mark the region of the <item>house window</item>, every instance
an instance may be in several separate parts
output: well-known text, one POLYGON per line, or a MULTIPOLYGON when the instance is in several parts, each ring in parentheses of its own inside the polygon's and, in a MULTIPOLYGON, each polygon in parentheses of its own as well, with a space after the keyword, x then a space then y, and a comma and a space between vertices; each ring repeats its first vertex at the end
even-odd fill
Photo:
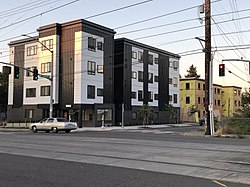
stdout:
POLYGON ((203 84, 203 89, 205 92, 205 84, 203 84))
POLYGON ((178 68, 178 61, 174 61, 173 63, 174 67, 174 70, 177 70, 178 68))
POLYGON ((49 96, 50 94, 50 86, 41 86, 40 95, 41 96, 49 96))
POLYGON ((218 106, 220 106, 220 100, 217 101, 218 106))
POLYGON ((26 97, 36 97, 36 88, 27 88, 26 91, 26 97))
POLYGON ((216 106, 217 103, 216 102, 217 100, 215 98, 214 102, 214 106, 216 106))
POLYGON ((154 63, 157 64, 158 64, 158 58, 156 56, 154 59, 154 63))
POLYGON ((190 90, 190 83, 186 83, 186 90, 190 90))
POLYGON ((190 97, 186 97, 186 104, 190 104, 190 97))
POLYGON ((139 51, 138 52, 138 60, 142 62, 143 60, 143 52, 139 51))
POLYGON ((99 73, 103 73, 103 65, 97 65, 97 72, 99 73))
POLYGON ((172 102, 173 100, 173 96, 171 95, 169 95, 169 102, 172 102))
POLYGON ((153 65, 153 55, 149 54, 148 57, 148 64, 153 65))
POLYGON ((177 94, 173 94, 174 98, 174 103, 175 103, 179 102, 177 100, 177 94))
POLYGON ((158 94, 154 94, 154 100, 158 100, 159 99, 159 95, 158 94))
POLYGON ((97 49, 103 51, 104 47, 103 46, 103 42, 97 42, 97 49))
POLYGON ((92 51, 96 51, 96 38, 90 37, 88 37, 88 50, 92 51))
POLYGON ((171 61, 169 61, 169 67, 172 68, 173 66, 173 62, 171 61))
POLYGON ((198 104, 201 104, 201 99, 202 98, 198 97, 198 104))
POLYGON ((215 87, 214 92, 215 95, 217 93, 217 89, 215 87))
POLYGON ((49 49, 53 49, 53 39, 49 39, 47 40, 43 40, 42 43, 42 50, 47 50, 47 47, 49 49))
POLYGON ((33 45, 35 46, 31 46, 27 47, 27 56, 32 56, 37 54, 37 45, 33 45))
POLYGON ((238 91, 238 95, 240 96, 241 95, 241 91, 239 89, 238 91))
POLYGON ((133 71, 132 70, 132 75, 130 76, 134 79, 137 79, 137 72, 133 71))
POLYGON ((91 85, 88 85, 87 88, 87 98, 90 99, 95 99, 95 86, 91 85))
POLYGON ((172 85, 173 83, 173 79, 171 78, 169 78, 169 84, 172 85))
POLYGON ((139 90, 138 93, 138 101, 143 101, 143 91, 139 90))
POLYGON ((154 76, 154 82, 159 82, 158 76, 154 76))
POLYGON ((148 100, 149 102, 153 102, 154 95, 153 92, 148 92, 148 100))
POLYGON ((49 62, 45 63, 41 63, 41 73, 46 73, 51 72, 51 63, 49 62))
POLYGON ((237 108, 237 101, 235 99, 234 103, 237 108))
POLYGON ((97 96, 103 96, 103 89, 101 88, 97 88, 97 96))
POLYGON ((31 67, 27 67, 26 73, 26 77, 31 77, 32 76, 32 72, 30 71, 32 71, 31 67), (28 70, 29 70, 29 71, 28 72, 28 70))
POLYGON ((148 81, 149 83, 153 83, 153 73, 148 73, 148 81))
POLYGON ((136 92, 131 92, 131 98, 136 99, 136 92))
POLYGON ((217 89, 218 96, 220 93, 220 89, 217 89))
POLYGON ((34 115, 34 110, 32 109, 25 109, 25 119, 32 119, 34 115))
POLYGON ((240 108, 240 101, 238 101, 238 105, 240 108))
POLYGON ((143 72, 142 71, 138 71, 138 80, 139 82, 143 82, 143 72))
POLYGON ((95 69, 96 67, 95 62, 89 61, 88 62, 88 74, 91 75, 95 75, 95 69))
POLYGON ((132 52, 132 57, 133 59, 137 59, 137 52, 133 51, 132 52))
POLYGON ((201 88, 200 83, 198 83, 198 90, 202 89, 201 88))

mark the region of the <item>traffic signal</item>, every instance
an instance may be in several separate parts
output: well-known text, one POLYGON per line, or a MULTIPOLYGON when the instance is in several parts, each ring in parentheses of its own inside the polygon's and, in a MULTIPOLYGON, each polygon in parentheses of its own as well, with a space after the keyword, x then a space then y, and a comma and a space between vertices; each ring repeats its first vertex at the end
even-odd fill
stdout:
POLYGON ((33 80, 38 80, 39 74, 38 73, 38 69, 37 68, 33 68, 33 80))
POLYGON ((219 64, 219 76, 225 76, 225 64, 219 64))
POLYGON ((20 68, 18 66, 14 66, 14 77, 15 79, 19 79, 20 77, 20 68))

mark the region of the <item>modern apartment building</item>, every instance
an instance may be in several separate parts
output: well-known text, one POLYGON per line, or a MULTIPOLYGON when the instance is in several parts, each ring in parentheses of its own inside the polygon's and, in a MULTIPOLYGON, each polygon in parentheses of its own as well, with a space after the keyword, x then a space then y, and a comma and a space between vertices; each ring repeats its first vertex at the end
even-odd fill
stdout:
MULTIPOLYGON (((181 121, 194 121, 198 122, 199 119, 205 117, 205 80, 197 78, 184 78, 180 80, 180 117, 181 121), (199 110, 193 117, 188 115, 189 108, 193 106, 199 110)), ((222 116, 232 116, 233 112, 240 107, 241 91, 241 87, 229 86, 224 86, 216 84, 213 84, 213 111, 215 116, 220 120, 222 116)))
POLYGON ((124 117, 124 123, 130 124, 141 123, 143 118, 139 115, 138 111, 143 104, 149 104, 154 110, 154 115, 151 117, 150 122, 158 123, 169 122, 169 116, 166 110, 166 105, 172 104, 176 110, 176 121, 179 121, 179 110, 180 106, 179 101, 179 62, 180 56, 163 50, 124 38, 115 40, 115 55, 114 76, 115 80, 114 99, 116 107, 116 123, 122 122, 122 114, 124 117), (122 107, 122 106, 124 106, 124 113, 122 107))
POLYGON ((53 91, 54 116, 57 116, 69 118, 69 114, 73 120, 77 121, 80 127, 85 126, 101 126, 102 114, 104 113, 106 123, 114 124, 115 119, 114 96, 114 60, 113 56, 114 52, 114 30, 105 27, 85 20, 81 19, 60 24, 58 23, 43 26, 38 29, 39 36, 10 42, 10 63, 32 70, 36 66, 40 74, 50 76, 51 72, 51 59, 53 59, 53 90, 50 90, 50 80, 41 77, 36 81, 32 79, 32 75, 29 71, 21 70, 21 75, 19 79, 13 79, 13 68, 9 81, 8 112, 8 121, 39 120, 48 116, 49 112, 50 94, 53 91), (46 47, 53 51, 53 58, 52 54, 46 47))

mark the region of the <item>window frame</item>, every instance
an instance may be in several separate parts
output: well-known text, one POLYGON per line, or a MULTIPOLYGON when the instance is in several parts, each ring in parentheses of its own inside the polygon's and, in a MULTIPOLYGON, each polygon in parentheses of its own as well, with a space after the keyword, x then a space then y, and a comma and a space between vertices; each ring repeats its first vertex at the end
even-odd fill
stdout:
POLYGON ((98 41, 97 44, 96 48, 97 46, 97 50, 104 51, 104 43, 100 41, 98 41))
POLYGON ((36 97, 36 88, 26 88, 26 98, 32 98, 36 97))
POLYGON ((103 74, 104 72, 104 66, 102 65, 97 65, 97 73, 99 73, 103 74))
POLYGON ((40 89, 40 96, 50 96, 50 86, 41 86, 40 89))
POLYGON ((96 62, 92 61, 88 61, 87 64, 87 69, 88 75, 95 75, 96 69, 96 62))
POLYGON ((93 85, 87 85, 87 99, 95 99, 95 86, 93 85))
POLYGON ((44 62, 46 63, 41 63, 41 73, 50 73, 51 71, 51 62, 44 62))
POLYGON ((37 45, 31 45, 33 46, 28 46, 26 49, 26 55, 28 56, 32 56, 37 55, 37 45))
POLYGON ((48 50, 49 49, 53 49, 53 39, 46 39, 48 40, 43 40, 42 43, 42 51, 48 50))
POLYGON ((132 51, 132 59, 137 59, 137 52, 136 51, 132 51))
POLYGON ((96 42, 96 38, 92 37, 93 36, 89 36, 88 39, 88 50, 91 51, 95 52, 96 51, 96 47, 97 43, 96 42))

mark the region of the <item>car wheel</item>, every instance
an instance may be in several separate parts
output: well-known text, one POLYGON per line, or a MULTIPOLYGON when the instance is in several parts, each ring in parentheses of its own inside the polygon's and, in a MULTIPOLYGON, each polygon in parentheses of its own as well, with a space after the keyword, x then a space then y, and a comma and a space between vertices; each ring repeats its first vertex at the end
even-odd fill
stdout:
POLYGON ((51 131, 49 130, 44 131, 47 133, 48 133, 51 131))
POLYGON ((66 133, 70 133, 71 130, 67 130, 69 129, 65 130, 66 133))
POLYGON ((38 131, 36 126, 32 126, 32 131, 35 133, 38 131))
POLYGON ((52 130, 53 133, 57 133, 58 131, 57 127, 53 127, 52 130))

